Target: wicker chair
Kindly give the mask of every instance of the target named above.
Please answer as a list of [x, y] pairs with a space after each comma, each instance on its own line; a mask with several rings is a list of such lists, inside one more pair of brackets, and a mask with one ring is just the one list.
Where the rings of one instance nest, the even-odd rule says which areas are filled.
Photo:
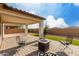
[[20, 36], [18, 36], [17, 35], [16, 40], [18, 44], [18, 45], [22, 46], [26, 44], [25, 38]]

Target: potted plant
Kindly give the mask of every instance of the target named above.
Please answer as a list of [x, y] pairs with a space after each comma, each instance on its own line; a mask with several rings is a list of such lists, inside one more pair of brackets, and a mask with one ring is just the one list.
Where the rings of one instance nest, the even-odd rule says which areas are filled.
[[48, 26], [45, 26], [44, 31], [44, 37], [45, 39], [47, 32], [48, 34]]

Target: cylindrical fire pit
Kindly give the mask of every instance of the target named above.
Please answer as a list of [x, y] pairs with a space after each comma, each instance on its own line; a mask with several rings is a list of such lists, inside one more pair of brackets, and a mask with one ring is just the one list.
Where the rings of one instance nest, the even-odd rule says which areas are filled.
[[38, 43], [38, 50], [42, 52], [46, 52], [49, 48], [49, 41], [44, 39], [40, 39]]

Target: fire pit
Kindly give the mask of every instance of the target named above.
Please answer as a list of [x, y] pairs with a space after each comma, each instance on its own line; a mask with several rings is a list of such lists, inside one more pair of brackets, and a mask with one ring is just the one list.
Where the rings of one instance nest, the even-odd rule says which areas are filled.
[[49, 49], [49, 41], [44, 39], [40, 39], [38, 44], [38, 48], [40, 50], [38, 51], [45, 52]]

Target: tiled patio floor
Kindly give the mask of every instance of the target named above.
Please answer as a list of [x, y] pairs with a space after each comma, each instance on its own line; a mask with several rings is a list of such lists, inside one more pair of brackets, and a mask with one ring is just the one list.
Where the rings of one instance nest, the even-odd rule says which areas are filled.
[[[37, 42], [39, 38], [38, 37], [34, 37], [34, 36], [29, 35], [27, 36], [28, 37], [24, 36], [26, 39], [26, 45], [24, 46], [20, 46], [22, 47], [18, 46], [18, 45], [16, 41], [16, 37], [10, 37], [12, 38], [8, 37], [10, 38], [5, 38], [3, 42], [2, 46], [0, 50], [3, 50], [0, 52], [1, 54], [0, 55], [3, 55], [14, 56], [12, 55], [17, 56], [37, 56], [38, 55], [37, 51], [38, 53], [38, 44], [37, 46], [38, 42]], [[63, 45], [56, 41], [50, 41], [50, 46], [48, 51], [46, 52], [54, 53], [58, 54], [64, 47]], [[71, 55], [75, 56], [79, 56], [79, 46], [70, 45], [68, 49], [67, 47], [63, 52], [68, 55], [73, 56]], [[2, 52], [3, 52], [3, 53], [2, 54]], [[4, 52], [5, 52], [5, 53], [4, 54]]]
[[[11, 37], [5, 38], [2, 45], [0, 50], [2, 51], [0, 52], [2, 56], [3, 54], [4, 56], [4, 51], [5, 53], [5, 55], [10, 55], [10, 56], [12, 55], [16, 55], [16, 56], [18, 55], [21, 56], [19, 55], [23, 56], [27, 55], [33, 52], [38, 50], [38, 47], [37, 46], [33, 46], [33, 44], [37, 44], [38, 42], [37, 43], [38, 38], [28, 35], [27, 38], [25, 35], [24, 37], [26, 40], [26, 45], [21, 47], [19, 47], [18, 43], [17, 45], [16, 37]], [[3, 53], [2, 54], [2, 52], [3, 52]]]

